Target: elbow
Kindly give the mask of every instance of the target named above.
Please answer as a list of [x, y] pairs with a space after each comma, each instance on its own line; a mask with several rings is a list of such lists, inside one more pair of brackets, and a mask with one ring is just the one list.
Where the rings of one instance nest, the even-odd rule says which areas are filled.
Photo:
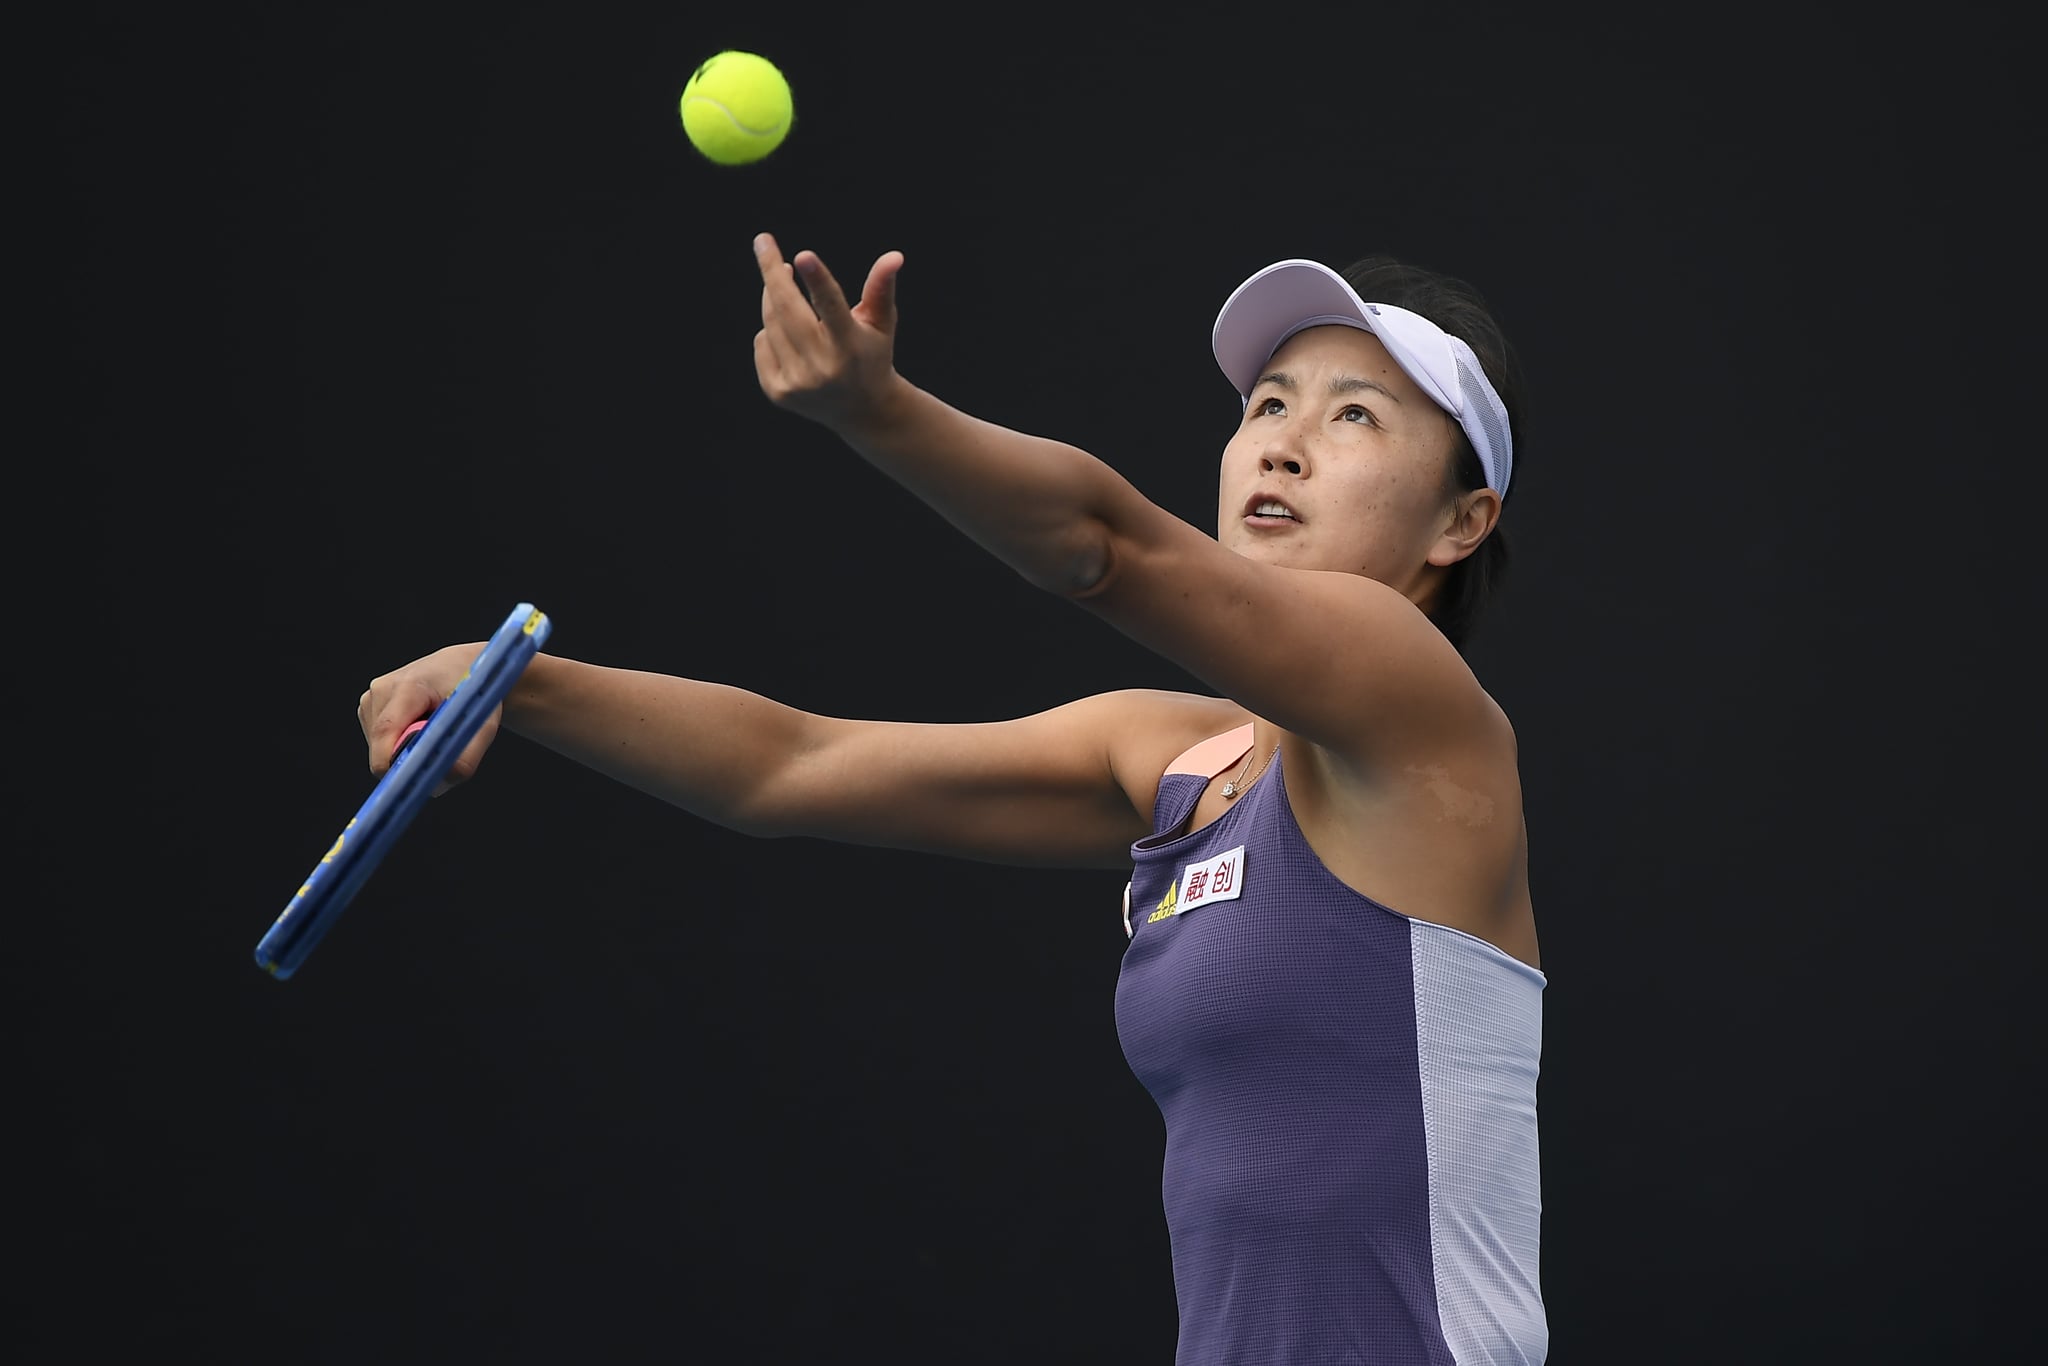
[[803, 812], [777, 797], [769, 783], [756, 783], [746, 792], [734, 794], [716, 810], [699, 810], [697, 814], [733, 833], [747, 838], [771, 840], [788, 838], [812, 833], [812, 822], [805, 819]]
[[1082, 600], [1098, 594], [1109, 582], [1115, 561], [1114, 540], [1105, 524], [1090, 518], [1061, 542], [1054, 554], [1048, 555], [1039, 569], [1025, 577], [1034, 587], [1070, 600]]

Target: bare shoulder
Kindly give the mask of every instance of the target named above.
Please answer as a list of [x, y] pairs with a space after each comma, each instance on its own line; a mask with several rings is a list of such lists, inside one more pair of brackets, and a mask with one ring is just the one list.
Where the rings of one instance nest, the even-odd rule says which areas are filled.
[[1289, 795], [1304, 837], [1328, 869], [1344, 884], [1401, 914], [1463, 930], [1534, 966], [1538, 963], [1528, 882], [1526, 831], [1516, 732], [1504, 708], [1466, 670], [1435, 720], [1404, 729], [1361, 764], [1316, 746], [1301, 746], [1299, 769], [1289, 766]]

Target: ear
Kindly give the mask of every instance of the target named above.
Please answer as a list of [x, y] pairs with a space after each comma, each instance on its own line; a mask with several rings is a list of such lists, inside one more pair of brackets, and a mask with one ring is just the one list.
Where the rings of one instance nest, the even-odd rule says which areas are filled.
[[1452, 504], [1444, 527], [1428, 552], [1427, 563], [1439, 567], [1448, 567], [1469, 556], [1492, 532], [1499, 520], [1502, 504], [1499, 494], [1489, 488], [1459, 494]]

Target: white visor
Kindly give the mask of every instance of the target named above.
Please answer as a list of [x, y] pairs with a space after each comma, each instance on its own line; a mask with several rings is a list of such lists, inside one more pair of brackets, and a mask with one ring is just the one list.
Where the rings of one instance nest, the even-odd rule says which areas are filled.
[[1268, 360], [1292, 335], [1316, 325], [1349, 325], [1374, 334], [1405, 373], [1460, 425], [1475, 451], [1490, 487], [1505, 497], [1512, 471], [1512, 439], [1507, 411], [1468, 344], [1418, 314], [1396, 306], [1364, 301], [1336, 271], [1311, 260], [1289, 259], [1268, 266], [1239, 285], [1220, 310], [1213, 329], [1213, 351], [1225, 375], [1247, 401]]

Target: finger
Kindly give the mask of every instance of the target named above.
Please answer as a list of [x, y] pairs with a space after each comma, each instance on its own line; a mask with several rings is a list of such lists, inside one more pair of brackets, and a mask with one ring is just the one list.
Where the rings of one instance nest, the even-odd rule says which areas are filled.
[[369, 768], [372, 774], [380, 776], [388, 769], [402, 731], [411, 723], [429, 715], [444, 700], [418, 681], [407, 679], [380, 688], [381, 680], [374, 682], [358, 701], [358, 717], [366, 742]]
[[861, 301], [857, 313], [862, 320], [886, 334], [893, 335], [897, 320], [896, 283], [905, 258], [900, 251], [891, 251], [878, 258], [871, 268], [863, 288]]
[[484, 754], [490, 747], [500, 726], [502, 706], [493, 711], [451, 766], [447, 774], [437, 785], [431, 795], [438, 797], [453, 788], [472, 779], [479, 770]]
[[777, 305], [770, 290], [764, 284], [761, 307], [761, 326], [754, 339], [757, 370], [765, 378], [768, 369], [779, 375], [787, 366], [789, 358], [786, 351], [789, 344], [785, 336], [786, 329], [781, 310]]
[[760, 233], [754, 240], [754, 248], [763, 283], [763, 322], [772, 325], [778, 322], [785, 326], [799, 320], [809, 320], [815, 315], [796, 282], [794, 268], [784, 260], [772, 234]]
[[[773, 370], [778, 376], [787, 373], [801, 353], [802, 338], [791, 336], [787, 316], [787, 310], [776, 303], [764, 288], [761, 330], [755, 335], [757, 367], [763, 354], [770, 358]], [[804, 325], [816, 327], [815, 319], [805, 318]]]
[[844, 294], [836, 279], [815, 252], [804, 250], [795, 255], [794, 265], [808, 291], [811, 307], [827, 331], [835, 337], [843, 336], [853, 324], [853, 316]]
[[795, 290], [792, 268], [785, 264], [764, 270], [761, 300], [761, 318], [764, 326], [776, 330], [787, 330], [793, 318], [812, 321], [811, 312], [807, 305], [802, 305], [800, 312], [792, 313], [792, 303], [801, 304], [800, 291]]
[[804, 293], [797, 288], [797, 273], [782, 257], [782, 252], [767, 233], [754, 233], [754, 264], [758, 264], [762, 273], [762, 322], [767, 322], [771, 311], [780, 311], [793, 299], [801, 299]]
[[765, 328], [754, 336], [754, 354], [757, 377], [762, 391], [772, 398], [778, 398], [781, 392], [784, 367], [781, 359], [774, 350], [769, 332]]
[[762, 232], [755, 235], [752, 243], [755, 256], [765, 282], [785, 264], [778, 245], [772, 234]]
[[763, 287], [761, 305], [761, 319], [771, 348], [784, 370], [800, 354], [819, 325], [814, 313], [795, 281], [793, 268], [781, 259], [771, 237], [762, 233], [756, 240], [757, 257], [762, 258]]

